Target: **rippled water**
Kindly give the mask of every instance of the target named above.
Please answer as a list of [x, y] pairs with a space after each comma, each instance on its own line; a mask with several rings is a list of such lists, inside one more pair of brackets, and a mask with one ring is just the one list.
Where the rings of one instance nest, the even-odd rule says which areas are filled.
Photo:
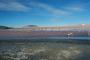
[[0, 43], [0, 60], [90, 60], [90, 45], [82, 44], [65, 43], [59, 42], [4, 42]]

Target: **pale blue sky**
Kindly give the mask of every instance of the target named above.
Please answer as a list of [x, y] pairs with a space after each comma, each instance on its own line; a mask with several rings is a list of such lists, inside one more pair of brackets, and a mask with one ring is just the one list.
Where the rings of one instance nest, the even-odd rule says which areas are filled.
[[13, 26], [16, 27], [20, 27], [26, 25], [31, 25], [29, 24], [33, 25], [46, 26], [55, 26], [59, 25], [57, 26], [65, 25], [80, 24], [90, 24], [90, 0], [0, 0], [0, 25], [10, 26], [13, 27]]

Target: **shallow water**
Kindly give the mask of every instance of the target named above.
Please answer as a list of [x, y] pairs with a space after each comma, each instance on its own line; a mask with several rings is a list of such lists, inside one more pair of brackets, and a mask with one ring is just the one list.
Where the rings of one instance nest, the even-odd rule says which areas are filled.
[[4, 42], [0, 43], [0, 60], [90, 60], [90, 45], [82, 44], [65, 43], [59, 42]]

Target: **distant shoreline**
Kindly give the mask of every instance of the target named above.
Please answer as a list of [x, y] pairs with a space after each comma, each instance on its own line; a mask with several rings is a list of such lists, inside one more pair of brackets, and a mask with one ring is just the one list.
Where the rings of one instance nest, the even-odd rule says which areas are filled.
[[78, 44], [83, 44], [90, 45], [90, 40], [88, 39], [51, 39], [43, 38], [45, 39], [40, 38], [42, 39], [0, 39], [0, 43], [5, 42], [14, 43], [23, 42], [27, 42], [25, 43], [30, 42], [34, 42], [34, 43], [38, 42], [36, 43], [41, 42], [58, 42], [59, 44], [59, 42], [63, 43], [67, 43]]

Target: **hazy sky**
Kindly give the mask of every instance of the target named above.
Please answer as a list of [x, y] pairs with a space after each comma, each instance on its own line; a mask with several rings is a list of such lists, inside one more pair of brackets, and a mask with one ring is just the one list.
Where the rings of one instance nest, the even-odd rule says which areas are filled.
[[28, 25], [33, 24], [31, 25], [47, 26], [55, 26], [59, 25], [57, 26], [63, 25], [82, 24], [90, 24], [90, 0], [0, 0], [0, 25], [12, 26], [16, 27], [25, 26], [23, 25]]

